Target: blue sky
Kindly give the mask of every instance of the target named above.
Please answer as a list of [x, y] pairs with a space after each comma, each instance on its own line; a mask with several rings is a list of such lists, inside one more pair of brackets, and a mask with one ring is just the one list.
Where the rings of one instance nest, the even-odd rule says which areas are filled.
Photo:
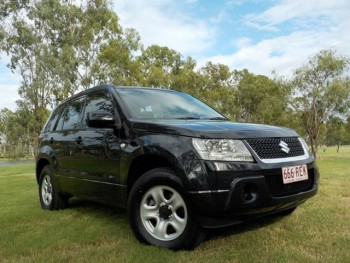
[[[184, 56], [191, 56], [196, 60], [199, 67], [209, 61], [226, 64], [232, 69], [241, 69], [246, 68], [253, 73], [268, 75], [274, 70], [280, 75], [291, 76], [294, 70], [304, 64], [310, 56], [323, 49], [332, 49], [343, 55], [350, 57], [350, 0], [284, 0], [280, 1], [270, 0], [163, 0], [116, 0], [114, 4], [114, 8], [119, 16], [122, 27], [133, 27], [140, 33], [141, 39], [145, 47], [154, 44], [166, 46], [180, 52]], [[9, 58], [2, 54], [0, 60], [0, 108], [7, 107], [15, 111], [15, 100], [19, 98], [16, 92], [20, 82], [19, 76], [10, 72], [6, 67]]]

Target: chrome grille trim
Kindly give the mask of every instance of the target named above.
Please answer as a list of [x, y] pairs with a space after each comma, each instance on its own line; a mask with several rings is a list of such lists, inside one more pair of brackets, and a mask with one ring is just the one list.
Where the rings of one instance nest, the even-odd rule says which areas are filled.
[[[309, 158], [310, 156], [310, 155], [304, 144], [299, 137], [298, 139], [301, 145], [304, 152], [304, 154], [299, 156], [288, 157], [284, 158], [276, 158], [272, 159], [260, 158], [260, 157], [250, 145], [247, 139], [246, 141], [245, 141], [250, 150], [255, 153], [255, 158], [258, 158], [261, 162], [270, 164], [273, 163], [291, 162], [304, 160]], [[280, 139], [283, 140], [283, 138]]]

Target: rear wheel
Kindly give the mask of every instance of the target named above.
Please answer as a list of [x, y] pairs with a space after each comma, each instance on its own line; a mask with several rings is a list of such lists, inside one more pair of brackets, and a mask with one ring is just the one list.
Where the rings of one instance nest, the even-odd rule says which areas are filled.
[[132, 188], [129, 196], [128, 209], [129, 222], [135, 235], [140, 241], [144, 243], [176, 250], [181, 249], [190, 249], [195, 247], [205, 237], [197, 222], [186, 199], [180, 179], [175, 174], [173, 171], [167, 168], [157, 168], [146, 173], [138, 179]]
[[41, 205], [42, 208], [46, 210], [56, 210], [66, 208], [68, 204], [69, 197], [58, 193], [56, 185], [54, 181], [53, 174], [50, 168], [50, 166], [46, 165], [43, 169], [40, 175], [39, 182], [39, 197]]

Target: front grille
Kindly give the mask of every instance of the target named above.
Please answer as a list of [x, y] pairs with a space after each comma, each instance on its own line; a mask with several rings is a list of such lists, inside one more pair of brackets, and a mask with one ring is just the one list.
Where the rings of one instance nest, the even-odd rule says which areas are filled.
[[[255, 152], [260, 159], [267, 159], [286, 158], [304, 155], [304, 151], [300, 141], [297, 137], [287, 137], [283, 138], [269, 138], [255, 139], [251, 139], [245, 140]], [[281, 142], [283, 142], [287, 145], [287, 149], [290, 151], [287, 153], [282, 150], [284, 147], [280, 146]]]
[[313, 169], [308, 169], [308, 180], [301, 181], [287, 184], [283, 184], [282, 173], [278, 174], [269, 175], [265, 175], [265, 179], [268, 187], [272, 196], [277, 197], [279, 197], [291, 195], [301, 192], [310, 190], [312, 188], [314, 180], [314, 173]]

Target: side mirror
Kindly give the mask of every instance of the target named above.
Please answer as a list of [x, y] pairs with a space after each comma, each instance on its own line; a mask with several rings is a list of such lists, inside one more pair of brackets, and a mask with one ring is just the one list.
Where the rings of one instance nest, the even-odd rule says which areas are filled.
[[88, 113], [87, 116], [86, 122], [88, 127], [103, 128], [112, 128], [116, 127], [115, 119], [113, 115], [109, 112], [105, 111], [94, 111]]

